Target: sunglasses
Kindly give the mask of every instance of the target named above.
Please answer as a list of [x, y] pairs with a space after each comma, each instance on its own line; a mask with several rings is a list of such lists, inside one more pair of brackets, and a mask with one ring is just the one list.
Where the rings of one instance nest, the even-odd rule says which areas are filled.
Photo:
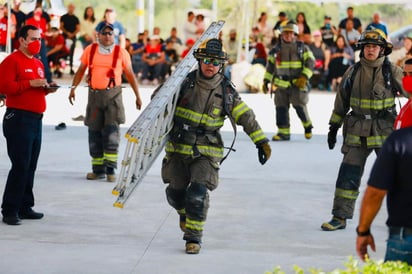
[[219, 66], [221, 63], [221, 61], [217, 59], [207, 58], [205, 58], [201, 61], [206, 65], [212, 64], [214, 66]]
[[412, 76], [412, 71], [409, 72], [405, 71], [403, 73], [404, 76]]
[[108, 31], [106, 32], [101, 32], [100, 34], [104, 36], [107, 35], [111, 36], [112, 34], [113, 36], [113, 31]]

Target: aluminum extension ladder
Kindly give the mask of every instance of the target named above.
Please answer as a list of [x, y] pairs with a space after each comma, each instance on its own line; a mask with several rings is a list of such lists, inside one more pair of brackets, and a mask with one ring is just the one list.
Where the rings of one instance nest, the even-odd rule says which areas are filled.
[[181, 84], [197, 62], [193, 55], [193, 50], [197, 48], [199, 44], [207, 39], [217, 37], [225, 22], [223, 21], [213, 22], [198, 40], [186, 57], [182, 60], [173, 73], [160, 88], [157, 93], [148, 105], [128, 130], [125, 135], [127, 142], [124, 157], [121, 163], [121, 169], [118, 176], [117, 183], [112, 192], [113, 194], [118, 196], [114, 204], [115, 207], [123, 208], [125, 203], [132, 193], [140, 183], [164, 147], [167, 140], [167, 136], [173, 125], [173, 117]]

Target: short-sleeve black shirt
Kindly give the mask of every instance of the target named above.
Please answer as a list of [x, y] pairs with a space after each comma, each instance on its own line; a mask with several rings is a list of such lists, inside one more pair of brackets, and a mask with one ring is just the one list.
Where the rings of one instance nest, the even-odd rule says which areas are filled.
[[[360, 19], [356, 17], [352, 18], [352, 20], [354, 25], [354, 29], [358, 30], [362, 25]], [[346, 28], [346, 22], [348, 19], [349, 18], [345, 18], [341, 20], [339, 24], [339, 28], [344, 29]]]
[[64, 27], [67, 31], [72, 33], [73, 32], [75, 31], [78, 24], [80, 24], [80, 22], [77, 16], [69, 14], [65, 14], [60, 18], [60, 22], [63, 22], [64, 26]]
[[387, 203], [388, 217], [387, 226], [408, 227], [412, 228], [412, 140], [412, 126], [394, 131], [387, 139], [382, 147], [374, 164], [368, 181], [368, 185], [375, 187], [379, 189], [387, 190]]

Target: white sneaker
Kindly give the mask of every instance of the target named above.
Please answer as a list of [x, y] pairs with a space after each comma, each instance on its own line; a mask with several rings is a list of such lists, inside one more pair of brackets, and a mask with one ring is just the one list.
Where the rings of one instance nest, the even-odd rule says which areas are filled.
[[157, 86], [159, 83], [158, 79], [154, 79], [152, 82], [152, 85]]

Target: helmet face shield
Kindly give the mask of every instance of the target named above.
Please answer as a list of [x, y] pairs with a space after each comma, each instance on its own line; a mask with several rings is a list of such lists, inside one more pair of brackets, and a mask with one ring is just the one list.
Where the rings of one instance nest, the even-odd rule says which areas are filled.
[[221, 41], [215, 38], [211, 38], [213, 39], [206, 40], [200, 44], [198, 48], [193, 53], [195, 58], [199, 60], [208, 59], [215, 59], [223, 61], [227, 61], [227, 54], [224, 50]]

